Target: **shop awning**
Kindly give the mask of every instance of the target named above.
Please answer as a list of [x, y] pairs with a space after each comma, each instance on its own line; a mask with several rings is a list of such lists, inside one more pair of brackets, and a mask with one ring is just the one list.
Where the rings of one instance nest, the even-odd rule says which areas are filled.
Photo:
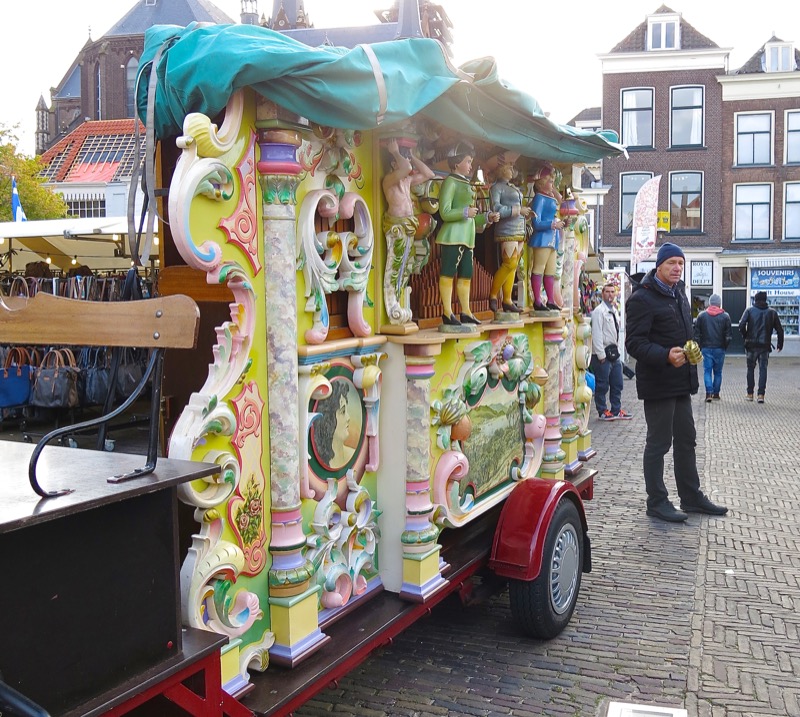
[[14, 268], [23, 267], [26, 263], [46, 259], [49, 255], [53, 265], [63, 270], [70, 269], [74, 257], [94, 270], [116, 270], [130, 267], [130, 259], [126, 257], [128, 224], [126, 217], [91, 218], [36, 220], [21, 222], [0, 222], [0, 254], [7, 253], [11, 247], [17, 254], [17, 258], [12, 257]]
[[800, 255], [787, 255], [778, 257], [752, 257], [748, 258], [748, 265], [752, 268], [800, 267]]
[[423, 114], [469, 138], [479, 139], [529, 157], [568, 163], [584, 163], [625, 152], [614, 132], [590, 132], [557, 124], [546, 118], [536, 100], [500, 79], [493, 59], [476, 60], [457, 69], [451, 65], [441, 44], [430, 38], [414, 38], [360, 45], [352, 49], [332, 47], [311, 47], [259, 25], [190, 25], [186, 27], [156, 26], [146, 31], [144, 51], [139, 64], [137, 98], [140, 118], [146, 122], [148, 84], [154, 59], [160, 48], [154, 110], [154, 128], [158, 139], [180, 134], [184, 117], [194, 111], [213, 117], [223, 110], [234, 91], [249, 86], [266, 98], [312, 122], [328, 126], [364, 130], [399, 122], [415, 115]]

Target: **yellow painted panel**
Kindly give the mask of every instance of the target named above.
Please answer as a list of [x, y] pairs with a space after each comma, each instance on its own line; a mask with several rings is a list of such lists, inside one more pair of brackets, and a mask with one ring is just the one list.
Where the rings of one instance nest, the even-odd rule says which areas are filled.
[[403, 579], [404, 583], [420, 586], [425, 584], [439, 575], [439, 549], [429, 553], [422, 560], [411, 557], [405, 557], [403, 561]]
[[318, 629], [318, 607], [317, 592], [312, 590], [306, 598], [294, 603], [289, 608], [272, 603], [270, 609], [272, 620], [272, 628], [275, 635], [275, 643], [292, 646]]

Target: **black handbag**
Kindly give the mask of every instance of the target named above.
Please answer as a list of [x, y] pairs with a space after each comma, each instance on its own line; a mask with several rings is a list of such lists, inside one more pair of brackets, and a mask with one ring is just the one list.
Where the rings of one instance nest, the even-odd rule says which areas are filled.
[[43, 358], [40, 366], [36, 369], [34, 381], [31, 392], [30, 403], [35, 406], [50, 408], [72, 408], [77, 407], [79, 403], [77, 382], [79, 373], [72, 350], [66, 349], [51, 349]]
[[120, 349], [121, 353], [116, 379], [116, 394], [122, 398], [128, 398], [140, 384], [146, 368], [146, 361], [142, 358], [147, 355], [140, 351], [129, 348]]
[[111, 375], [111, 370], [106, 351], [103, 347], [84, 349], [79, 362], [81, 366], [82, 382], [82, 391], [79, 392], [82, 398], [82, 405], [104, 405], [109, 391]]
[[620, 357], [620, 353], [617, 344], [609, 344], [604, 348], [606, 359], [612, 362], [617, 361]]

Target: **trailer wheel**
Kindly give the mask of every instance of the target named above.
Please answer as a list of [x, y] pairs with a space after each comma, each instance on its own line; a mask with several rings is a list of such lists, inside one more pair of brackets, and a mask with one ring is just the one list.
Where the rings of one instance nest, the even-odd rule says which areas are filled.
[[510, 605], [513, 616], [527, 635], [540, 639], [551, 639], [558, 635], [567, 625], [575, 608], [580, 587], [583, 561], [583, 532], [578, 510], [570, 500], [562, 500], [554, 514], [547, 533], [542, 560], [542, 568], [538, 577], [531, 581], [511, 580], [509, 584]]

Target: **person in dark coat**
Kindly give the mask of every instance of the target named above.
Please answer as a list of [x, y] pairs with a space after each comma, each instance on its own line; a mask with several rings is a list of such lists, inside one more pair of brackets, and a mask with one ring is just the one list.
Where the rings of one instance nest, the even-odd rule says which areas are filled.
[[707, 309], [699, 314], [695, 322], [693, 335], [695, 340], [701, 348], [703, 359], [706, 402], [720, 399], [722, 376], [726, 352], [732, 338], [732, 327], [730, 315], [721, 308], [721, 297], [715, 293], [710, 296]]
[[747, 400], [752, 401], [755, 382], [754, 378], [755, 366], [759, 364], [758, 403], [764, 403], [767, 377], [769, 355], [772, 349], [771, 341], [773, 332], [777, 333], [777, 353], [783, 349], [784, 339], [784, 331], [778, 313], [773, 309], [769, 308], [766, 291], [759, 291], [754, 295], [753, 306], [746, 309], [739, 322], [739, 329], [745, 341], [747, 368]]
[[[638, 397], [643, 401], [647, 432], [643, 460], [643, 468], [647, 498], [647, 515], [671, 522], [686, 521], [689, 512], [723, 516], [728, 508], [713, 503], [701, 490], [696, 461], [696, 432], [692, 411], [691, 396], [699, 391], [697, 368], [688, 361], [684, 348], [685, 343], [692, 338], [693, 327], [690, 308], [682, 280], [685, 258], [681, 249], [673, 243], [665, 243], [659, 249], [655, 267], [634, 287], [626, 305], [626, 349], [636, 360], [636, 381]], [[673, 445], [675, 479], [681, 507], [680, 511], [671, 503], [664, 481], [664, 457]]]

